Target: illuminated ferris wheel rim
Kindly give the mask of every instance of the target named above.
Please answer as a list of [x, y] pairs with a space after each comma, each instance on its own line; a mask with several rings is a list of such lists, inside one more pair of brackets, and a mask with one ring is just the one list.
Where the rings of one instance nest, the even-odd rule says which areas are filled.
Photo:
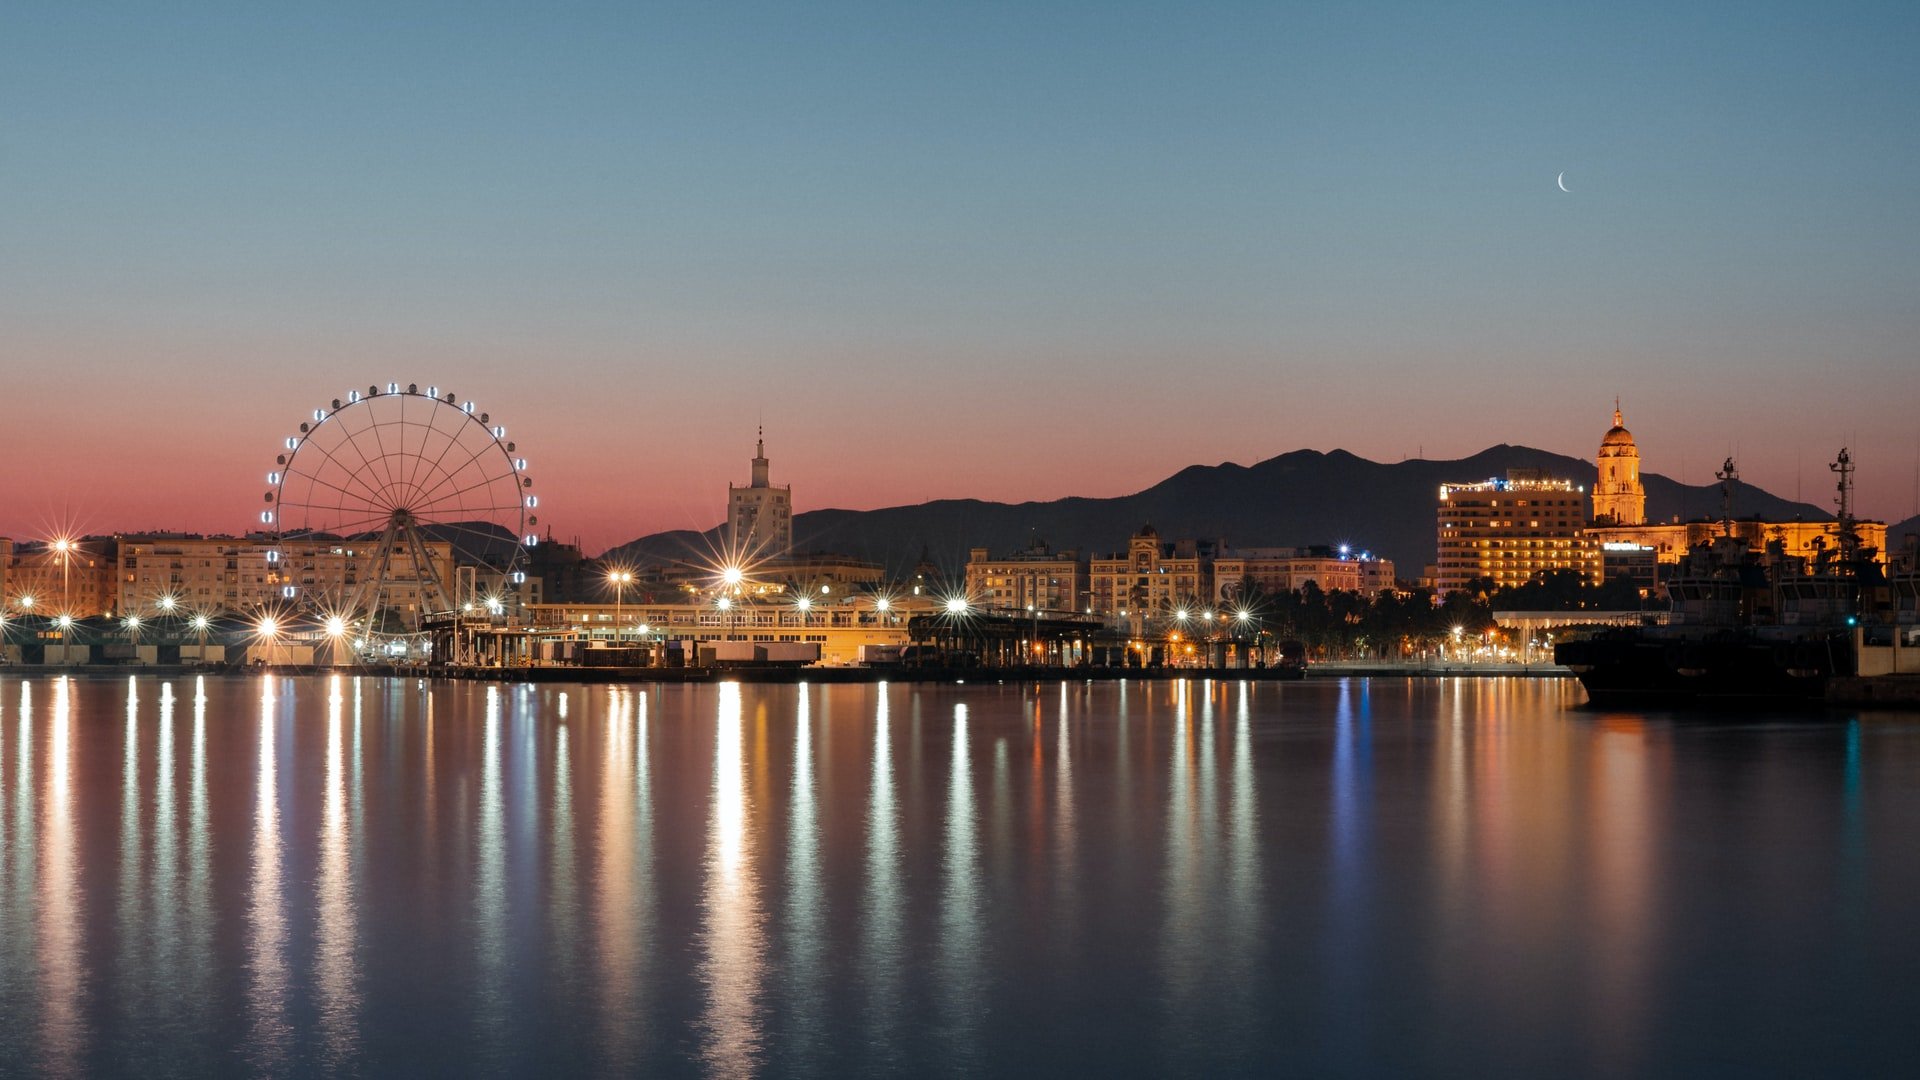
[[[537, 545], [538, 503], [525, 459], [488, 413], [437, 386], [393, 383], [353, 391], [315, 410], [284, 443], [271, 472], [259, 521], [273, 542], [266, 555], [270, 565], [281, 562], [280, 541], [297, 538], [370, 539], [398, 528], [417, 535], [423, 528], [445, 541], [448, 533], [466, 533], [491, 548], [510, 534], [514, 541], [491, 568], [515, 586], [524, 582], [525, 549]], [[381, 420], [371, 411], [397, 400], [398, 417]], [[475, 505], [464, 497], [483, 487], [493, 501]], [[457, 448], [469, 455], [448, 468], [447, 456]], [[351, 429], [345, 416], [367, 417], [359, 432]], [[476, 520], [500, 530], [496, 535], [471, 528]], [[407, 404], [424, 403], [427, 411], [408, 417]], [[477, 468], [483, 475], [479, 483], [468, 483], [467, 471]], [[355, 460], [338, 459], [335, 452], [350, 448]], [[331, 491], [330, 502], [313, 498], [320, 489]], [[440, 452], [430, 463], [425, 457], [432, 443]], [[325, 440], [336, 431], [345, 433], [329, 447]], [[451, 429], [439, 426], [449, 416], [457, 417]], [[288, 485], [304, 485], [292, 499]], [[284, 597], [292, 600], [296, 591], [290, 587]]]

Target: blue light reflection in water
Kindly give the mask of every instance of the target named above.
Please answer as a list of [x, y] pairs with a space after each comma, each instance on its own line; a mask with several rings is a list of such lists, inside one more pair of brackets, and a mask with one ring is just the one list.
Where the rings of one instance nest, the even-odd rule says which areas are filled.
[[907, 1073], [1612, 1075], [1774, 1070], [1784, 1061], [1858, 1074], [1904, 1059], [1920, 918], [1920, 718], [1710, 718], [1569, 710], [1577, 691], [1555, 680], [994, 685], [516, 686], [354, 677], [23, 678], [7, 673], [0, 693], [0, 1073], [85, 1076], [222, 1073], [888, 1075]]

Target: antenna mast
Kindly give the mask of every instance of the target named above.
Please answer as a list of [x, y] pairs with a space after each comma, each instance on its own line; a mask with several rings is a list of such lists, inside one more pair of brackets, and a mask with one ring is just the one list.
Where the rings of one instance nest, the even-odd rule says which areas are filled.
[[1838, 454], [1837, 460], [1828, 467], [1838, 476], [1836, 505], [1838, 510], [1838, 536], [1843, 560], [1851, 564], [1857, 556], [1858, 540], [1853, 513], [1853, 485], [1852, 476], [1855, 469], [1848, 448], [1842, 447]]
[[1737, 469], [1733, 457], [1727, 457], [1721, 470], [1714, 475], [1720, 482], [1722, 501], [1722, 528], [1724, 536], [1732, 536], [1733, 496], [1734, 488], [1738, 481]]

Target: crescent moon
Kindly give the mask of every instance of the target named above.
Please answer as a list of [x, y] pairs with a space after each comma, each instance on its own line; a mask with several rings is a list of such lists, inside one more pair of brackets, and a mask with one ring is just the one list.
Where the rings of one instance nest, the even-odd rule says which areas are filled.
[[1558, 176], [1556, 180], [1557, 186], [1564, 192], [1570, 193], [1570, 189], [1567, 188], [1564, 182], [1564, 170]]

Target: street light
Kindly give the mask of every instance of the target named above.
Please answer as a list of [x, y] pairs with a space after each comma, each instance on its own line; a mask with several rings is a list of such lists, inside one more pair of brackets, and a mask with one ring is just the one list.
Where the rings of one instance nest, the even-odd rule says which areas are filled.
[[75, 546], [74, 540], [64, 537], [54, 539], [53, 544], [54, 551], [61, 555], [63, 568], [63, 594], [62, 603], [63, 609], [71, 610], [70, 591], [70, 566], [71, 554]]
[[619, 569], [608, 572], [608, 581], [614, 586], [616, 593], [616, 602], [615, 635], [617, 640], [620, 635], [620, 628], [623, 616], [623, 598], [624, 588], [633, 581], [634, 576], [631, 571]]

